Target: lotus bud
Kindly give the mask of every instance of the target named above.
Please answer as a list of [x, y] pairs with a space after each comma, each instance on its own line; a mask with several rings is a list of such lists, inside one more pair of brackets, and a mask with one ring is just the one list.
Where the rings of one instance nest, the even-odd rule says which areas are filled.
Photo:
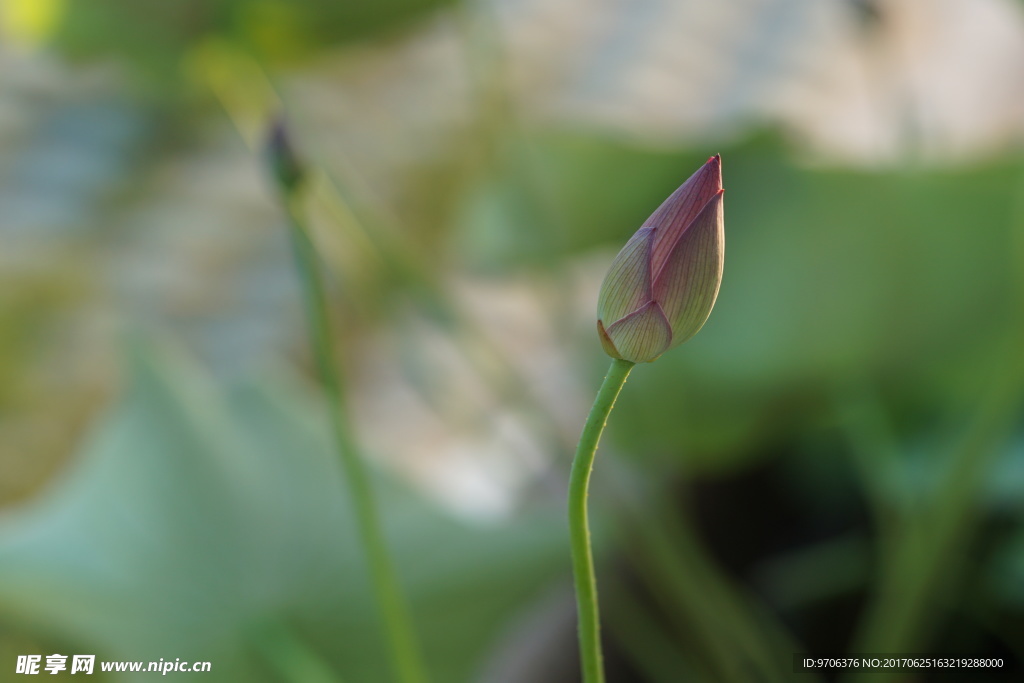
[[304, 174], [304, 169], [291, 142], [285, 121], [283, 117], [278, 117], [272, 122], [265, 145], [265, 153], [267, 161], [274, 178], [285, 191], [290, 192], [296, 188]]
[[653, 361], [666, 351], [693, 337], [709, 317], [719, 291], [724, 266], [724, 237], [723, 196], [720, 155], [710, 159], [666, 200], [644, 223], [615, 258], [602, 285], [598, 306], [598, 331], [602, 345], [610, 356], [637, 363]]

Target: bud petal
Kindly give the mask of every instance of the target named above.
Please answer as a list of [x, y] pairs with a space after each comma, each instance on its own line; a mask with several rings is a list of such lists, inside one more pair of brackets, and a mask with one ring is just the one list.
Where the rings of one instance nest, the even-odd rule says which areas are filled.
[[[649, 362], [655, 359], [668, 349], [672, 338], [672, 331], [666, 316], [657, 302], [652, 301], [608, 327], [604, 334], [616, 353], [610, 355], [637, 363], [642, 362]], [[610, 351], [605, 343], [606, 353]]]
[[679, 239], [653, 283], [653, 299], [661, 304], [673, 332], [671, 347], [677, 346], [695, 335], [707, 320], [715, 303], [720, 287], [724, 264], [724, 239], [723, 190], [719, 190], [695, 218]]
[[608, 327], [635, 311], [651, 299], [650, 255], [653, 242], [654, 228], [641, 228], [627, 243], [612, 262], [600, 292], [598, 304], [598, 318]]
[[654, 244], [652, 248], [652, 276], [656, 276], [663, 268], [671, 252], [683, 233], [704, 207], [722, 188], [721, 163], [720, 155], [716, 155], [711, 158], [662, 203], [643, 225], [657, 228]]

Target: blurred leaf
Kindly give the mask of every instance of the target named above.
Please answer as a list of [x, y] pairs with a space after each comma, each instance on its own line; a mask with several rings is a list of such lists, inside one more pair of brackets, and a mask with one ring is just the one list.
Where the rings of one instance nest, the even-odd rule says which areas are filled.
[[999, 509], [1005, 510], [1024, 520], [1024, 500], [1021, 495], [1024, 490], [1024, 436], [1018, 435], [1011, 443], [1004, 454], [994, 463], [987, 485], [987, 492], [990, 502]]
[[160, 81], [173, 83], [178, 80], [181, 60], [190, 49], [210, 37], [224, 38], [235, 42], [271, 65], [311, 56], [321, 49], [334, 45], [363, 39], [410, 24], [435, 9], [451, 4], [455, 0], [348, 0], [344, 2], [317, 0], [181, 0], [172, 3], [159, 0], [76, 0], [68, 3], [54, 30], [54, 40], [58, 47], [78, 58], [113, 57], [124, 60]]
[[[265, 623], [289, 622], [308, 640], [312, 652], [336, 667], [343, 681], [385, 681], [390, 673], [379, 644], [377, 625], [340, 475], [321, 429], [321, 409], [284, 382], [238, 388], [224, 402], [193, 367], [166, 354], [136, 351], [129, 391], [64, 478], [45, 495], [2, 519], [0, 526], [0, 615], [11, 621], [91, 647], [101, 658], [141, 660], [176, 657], [213, 661], [214, 680], [268, 680], [260, 662], [252, 658], [253, 632]], [[457, 522], [393, 483], [384, 482], [381, 503], [392, 544], [424, 636], [429, 662], [437, 680], [467, 680], [508, 616], [565, 568], [561, 524], [546, 510], [509, 524], [473, 528]]]
[[1001, 546], [990, 567], [989, 576], [990, 587], [999, 597], [1000, 601], [1005, 601], [1013, 605], [1020, 611], [1024, 611], [1024, 530], [1020, 530], [1008, 543]]
[[64, 0], [6, 0], [0, 7], [0, 18], [5, 29], [5, 33], [14, 41], [26, 44], [34, 44], [43, 42], [50, 34], [64, 9]]

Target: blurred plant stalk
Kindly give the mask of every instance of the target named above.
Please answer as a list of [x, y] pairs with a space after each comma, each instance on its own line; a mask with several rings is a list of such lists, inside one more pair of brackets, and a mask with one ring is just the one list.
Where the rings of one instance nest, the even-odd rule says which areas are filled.
[[[469, 365], [499, 394], [501, 401], [519, 408], [530, 422], [535, 433], [551, 452], [570, 456], [573, 446], [523, 371], [458, 302], [435, 272], [435, 265], [426, 255], [395, 236], [409, 229], [353, 170], [344, 181], [304, 158], [303, 193], [316, 208], [325, 212], [358, 251], [358, 260], [374, 263], [388, 279], [398, 283], [424, 314], [441, 327], [460, 348]], [[194, 70], [221, 105], [250, 149], [257, 150], [264, 144], [267, 113], [280, 110], [283, 103], [263, 65], [224, 41], [207, 41], [197, 55]], [[496, 28], [481, 15], [461, 14], [460, 20], [476, 66], [481, 70], [474, 76], [483, 114], [479, 134], [487, 147], [511, 116], [502, 88], [499, 60], [494, 53]], [[328, 270], [340, 264], [331, 259], [335, 252], [322, 246], [320, 254]], [[492, 40], [475, 40], [468, 24], [478, 25]], [[436, 397], [424, 392], [421, 397], [436, 408]], [[355, 299], [348, 303], [357, 307], [361, 302]], [[483, 171], [474, 167], [469, 175]], [[551, 212], [549, 202], [540, 202]], [[521, 139], [516, 149], [526, 146]], [[532, 188], [539, 194], [543, 187]]]
[[341, 370], [334, 358], [335, 341], [332, 334], [324, 279], [319, 258], [303, 219], [301, 203], [304, 171], [289, 141], [284, 121], [279, 118], [272, 126], [267, 144], [267, 159], [285, 206], [297, 270], [301, 280], [311, 344], [322, 384], [327, 397], [333, 436], [349, 487], [360, 538], [366, 554], [376, 599], [381, 612], [397, 678], [402, 683], [427, 683], [428, 679], [407, 602], [401, 590], [396, 570], [386, 545], [368, 469], [352, 436]]

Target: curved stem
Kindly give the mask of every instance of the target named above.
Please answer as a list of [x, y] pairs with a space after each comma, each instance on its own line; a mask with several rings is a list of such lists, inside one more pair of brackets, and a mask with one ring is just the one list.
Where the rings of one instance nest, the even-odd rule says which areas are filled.
[[612, 363], [599, 391], [581, 434], [571, 471], [568, 498], [569, 526], [574, 580], [576, 593], [581, 664], [584, 683], [605, 683], [601, 649], [598, 598], [587, 511], [589, 481], [598, 444], [616, 399], [634, 363], [616, 358]]
[[398, 578], [384, 539], [369, 473], [354, 441], [348, 420], [341, 375], [333, 355], [334, 346], [329, 321], [327, 301], [320, 264], [313, 244], [299, 217], [294, 197], [285, 192], [290, 224], [290, 233], [298, 271], [300, 275], [312, 345], [322, 384], [327, 396], [333, 435], [348, 484], [360, 537], [367, 558], [376, 599], [382, 614], [398, 680], [402, 683], [426, 683], [427, 679], [408, 607], [400, 589]]

